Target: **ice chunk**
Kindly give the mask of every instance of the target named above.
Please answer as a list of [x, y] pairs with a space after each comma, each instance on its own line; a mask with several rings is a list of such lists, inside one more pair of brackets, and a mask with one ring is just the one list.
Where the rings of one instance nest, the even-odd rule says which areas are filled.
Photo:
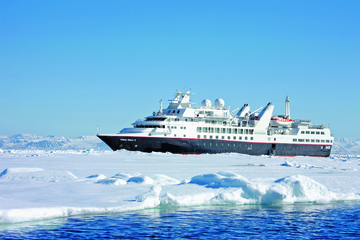
[[46, 170], [39, 168], [8, 168], [3, 171], [0, 175], [0, 180], [19, 181], [27, 181], [31, 180], [36, 181], [52, 181], [69, 180], [78, 179], [75, 175], [68, 171], [62, 170]]
[[132, 177], [137, 176], [141, 176], [141, 174], [137, 172], [135, 173], [117, 173], [116, 175], [112, 176], [112, 178], [116, 178], [121, 179], [126, 181]]
[[102, 174], [96, 174], [94, 175], [89, 176], [86, 178], [90, 180], [97, 181], [102, 179], [106, 179], [106, 176]]
[[295, 176], [290, 176], [276, 180], [274, 185], [270, 187], [266, 194], [263, 196], [262, 201], [268, 203], [276, 203], [284, 201], [289, 203], [300, 202], [315, 202], [319, 201], [324, 202], [328, 202], [334, 199], [337, 195], [327, 190], [325, 186], [308, 177], [300, 175], [293, 175]]
[[155, 181], [151, 178], [150, 177], [141, 175], [142, 176], [132, 177], [127, 180], [127, 183], [133, 182], [136, 183], [151, 184], [155, 183], [153, 182]]
[[200, 185], [204, 185], [208, 187], [214, 188], [227, 187], [241, 187], [246, 186], [249, 182], [246, 178], [240, 175], [228, 172], [220, 172], [217, 174], [206, 174], [202, 175], [194, 176], [189, 183], [197, 184]]
[[127, 182], [121, 179], [111, 178], [104, 178], [106, 179], [101, 179], [96, 182], [96, 183], [100, 184], [109, 185], [125, 185], [126, 183]]
[[293, 162], [289, 161], [285, 161], [285, 163], [281, 164], [281, 166], [292, 167], [299, 167], [301, 166], [294, 161]]
[[142, 202], [144, 206], [148, 208], [157, 207], [160, 203], [160, 201], [159, 196], [162, 189], [161, 186], [155, 185], [156, 186], [152, 186], [148, 192], [135, 197], [136, 201], [138, 202]]
[[6, 174], [19, 173], [24, 173], [35, 172], [44, 171], [44, 169], [40, 168], [8, 168], [4, 170], [0, 175], [0, 177]]
[[154, 181], [155, 184], [163, 185], [174, 184], [179, 184], [180, 182], [180, 181], [175, 179], [162, 174], [156, 174], [151, 176]]

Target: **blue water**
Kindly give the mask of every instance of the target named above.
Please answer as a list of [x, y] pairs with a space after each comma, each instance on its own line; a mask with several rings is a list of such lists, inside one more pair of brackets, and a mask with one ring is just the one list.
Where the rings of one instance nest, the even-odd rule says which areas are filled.
[[125, 239], [236, 239], [240, 238], [247, 239], [360, 239], [360, 204], [341, 204], [315, 205], [305, 204], [286, 206], [222, 206], [187, 208], [169, 209], [156, 209], [129, 213], [95, 216], [85, 216], [22, 224], [0, 225], [0, 239], [114, 239], [118, 238]]

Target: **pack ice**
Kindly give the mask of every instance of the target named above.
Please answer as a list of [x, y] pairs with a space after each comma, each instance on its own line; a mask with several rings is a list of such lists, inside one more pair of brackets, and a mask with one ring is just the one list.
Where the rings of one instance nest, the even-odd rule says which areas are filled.
[[360, 201], [360, 187], [355, 183], [360, 180], [356, 170], [360, 164], [358, 156], [334, 156], [327, 158], [296, 157], [292, 158], [260, 156], [250, 156], [237, 154], [195, 155], [177, 155], [165, 153], [145, 153], [121, 151], [116, 152], [104, 151], [67, 151], [14, 150], [0, 152], [0, 224], [8, 224], [87, 214], [101, 214], [140, 210], [149, 208], [178, 207], [209, 205], [290, 204], [298, 203], [313, 204], [326, 204], [338, 201]]

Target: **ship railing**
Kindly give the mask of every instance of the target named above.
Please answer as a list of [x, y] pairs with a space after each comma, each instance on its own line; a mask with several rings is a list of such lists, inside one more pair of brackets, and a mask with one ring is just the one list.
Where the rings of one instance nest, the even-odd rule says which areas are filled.
[[294, 122], [296, 123], [305, 124], [311, 124], [311, 120], [297, 119], [296, 118]]
[[321, 123], [323, 124], [314, 125], [310, 125], [309, 128], [312, 129], [322, 129], [329, 128], [329, 124], [327, 124]]

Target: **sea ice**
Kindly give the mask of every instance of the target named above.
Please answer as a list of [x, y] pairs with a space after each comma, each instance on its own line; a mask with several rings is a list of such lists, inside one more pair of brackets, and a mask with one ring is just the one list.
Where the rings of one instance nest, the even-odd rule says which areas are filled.
[[[139, 210], [150, 208], [178, 207], [219, 204], [291, 204], [299, 202], [318, 203], [337, 201], [360, 201], [359, 175], [356, 171], [359, 165], [359, 158], [343, 157], [320, 158], [300, 157], [289, 158], [233, 154], [177, 155], [166, 153], [143, 153], [123, 151], [114, 152], [106, 151], [92, 151], [85, 154], [81, 151], [5, 150], [0, 155], [0, 223], [12, 223], [88, 214], [110, 213]], [[36, 154], [39, 156], [32, 158], [26, 157]]]

